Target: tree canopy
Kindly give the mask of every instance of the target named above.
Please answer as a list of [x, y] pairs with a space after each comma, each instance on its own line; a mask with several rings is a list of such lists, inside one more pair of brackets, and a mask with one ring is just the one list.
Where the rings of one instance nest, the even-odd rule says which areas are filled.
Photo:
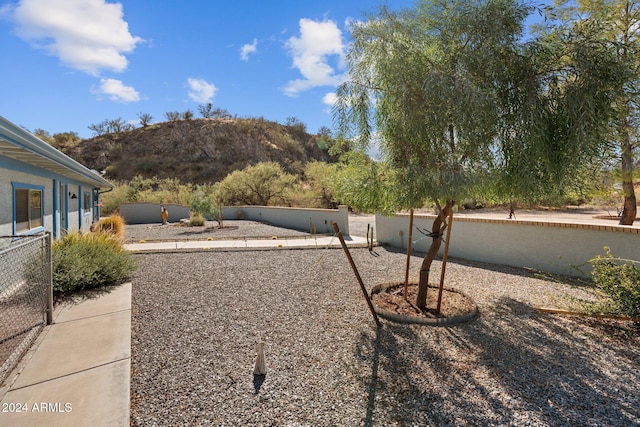
[[288, 189], [295, 183], [296, 177], [285, 172], [280, 165], [274, 162], [265, 162], [250, 166], [242, 170], [236, 170], [215, 185], [216, 198], [224, 205], [256, 205], [267, 206], [275, 203], [283, 199]]
[[608, 147], [607, 129], [618, 71], [610, 49], [594, 41], [592, 25], [575, 26], [566, 31], [552, 31], [535, 38], [524, 38], [524, 21], [534, 8], [518, 0], [434, 0], [418, 2], [413, 9], [397, 12], [382, 8], [365, 22], [353, 24], [353, 42], [346, 57], [349, 79], [339, 87], [336, 113], [342, 137], [357, 140], [363, 148], [375, 137], [380, 141], [384, 159], [379, 163], [367, 163], [357, 157], [349, 201], [364, 202], [367, 208], [390, 210], [424, 206], [425, 201], [432, 201], [440, 213], [433, 226], [431, 246], [422, 264], [417, 305], [424, 308], [429, 269], [441, 243], [455, 200], [491, 193], [507, 198], [537, 200], [551, 196], [582, 180]]
[[624, 195], [624, 200], [620, 223], [626, 225], [632, 225], [638, 211], [633, 182], [634, 171], [637, 167], [640, 144], [639, 132], [640, 116], [640, 2], [632, 0], [610, 0], [597, 2], [580, 0], [579, 1], [557, 1], [552, 15], [553, 25], [545, 29], [547, 34], [553, 37], [559, 34], [580, 34], [583, 43], [599, 53], [588, 58], [574, 58], [574, 61], [589, 61], [591, 67], [598, 71], [598, 83], [602, 91], [609, 91], [612, 95], [609, 105], [608, 128], [599, 136], [612, 144], [608, 148], [611, 155], [618, 158]]
[[533, 8], [516, 0], [445, 0], [418, 2], [415, 9], [395, 13], [383, 8], [366, 22], [357, 24], [353, 28], [353, 44], [347, 55], [349, 78], [338, 90], [337, 118], [343, 135], [366, 145], [375, 133], [381, 143], [385, 161], [399, 176], [387, 190], [398, 193], [392, 198], [395, 209], [422, 206], [425, 200], [458, 200], [492, 192], [507, 198], [538, 200], [564, 190], [593, 168], [589, 167], [603, 150], [602, 124], [608, 116], [612, 93], [600, 84], [603, 79], [615, 80], [615, 69], [608, 52], [581, 33], [555, 33], [543, 39], [524, 39], [524, 21]]

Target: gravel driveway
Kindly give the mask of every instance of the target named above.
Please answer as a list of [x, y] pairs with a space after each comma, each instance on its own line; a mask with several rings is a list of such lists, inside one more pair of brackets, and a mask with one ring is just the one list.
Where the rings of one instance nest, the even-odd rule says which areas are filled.
[[[468, 426], [488, 425], [571, 426], [582, 425], [619, 426], [640, 425], [640, 337], [622, 324], [538, 313], [533, 307], [569, 307], [575, 298], [592, 298], [589, 288], [556, 280], [543, 280], [522, 270], [453, 260], [447, 266], [447, 284], [466, 292], [478, 305], [482, 315], [472, 323], [450, 327], [409, 326], [383, 321], [383, 327], [377, 330], [342, 249], [279, 250], [268, 251], [135, 254], [139, 267], [132, 280], [132, 341], [131, 424], [137, 426]], [[365, 249], [351, 250], [368, 289], [379, 283], [404, 280], [405, 255], [390, 249], [376, 248], [374, 254]], [[266, 337], [267, 376], [253, 377], [255, 349], [263, 333]], [[420, 256], [412, 258], [412, 276], [417, 279]], [[434, 262], [434, 270], [439, 272], [440, 263]]]

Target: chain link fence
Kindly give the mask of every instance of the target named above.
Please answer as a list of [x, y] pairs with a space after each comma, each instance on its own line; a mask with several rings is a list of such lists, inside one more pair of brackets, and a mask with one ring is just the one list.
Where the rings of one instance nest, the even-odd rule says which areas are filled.
[[51, 237], [49, 233], [31, 236], [0, 236], [0, 383], [5, 380], [33, 343], [46, 324], [52, 324], [52, 310], [53, 306], [51, 268]]

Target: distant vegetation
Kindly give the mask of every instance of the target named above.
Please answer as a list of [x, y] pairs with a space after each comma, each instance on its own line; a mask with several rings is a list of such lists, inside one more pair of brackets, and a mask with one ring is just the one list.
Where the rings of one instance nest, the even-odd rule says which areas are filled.
[[[117, 212], [120, 203], [142, 201], [162, 203], [175, 203], [191, 206], [196, 198], [209, 197], [213, 206], [226, 205], [259, 204], [322, 208], [333, 208], [342, 203], [352, 203], [354, 185], [375, 186], [379, 176], [378, 166], [366, 156], [350, 152], [350, 143], [335, 139], [329, 127], [322, 127], [316, 135], [307, 133], [306, 125], [295, 117], [288, 117], [283, 125], [263, 118], [238, 118], [226, 110], [208, 104], [197, 107], [201, 118], [194, 118], [192, 111], [165, 113], [166, 122], [153, 123], [153, 116], [138, 112], [139, 128], [120, 118], [110, 119], [88, 126], [96, 135], [90, 139], [81, 139], [76, 132], [65, 132], [52, 135], [41, 129], [35, 129], [34, 134], [91, 169], [103, 172], [106, 178], [116, 184], [116, 189], [102, 196], [102, 214]], [[620, 194], [616, 192], [613, 185], [620, 173], [603, 171], [599, 183], [573, 187], [581, 191], [568, 190], [559, 197], [543, 201], [548, 206], [573, 205], [588, 203], [611, 207], [613, 214], [620, 203]], [[461, 208], [486, 207], [510, 203], [502, 198], [485, 195], [483, 199], [460, 201]], [[379, 201], [371, 199], [372, 209]], [[359, 183], [353, 181], [359, 175]]]
[[317, 161], [306, 163], [301, 175], [294, 175], [287, 172], [276, 162], [262, 162], [231, 173], [217, 184], [200, 184], [184, 183], [176, 178], [145, 178], [139, 175], [128, 181], [116, 182], [115, 190], [103, 194], [101, 198], [102, 204], [102, 214], [110, 214], [118, 211], [120, 204], [128, 202], [150, 202], [166, 204], [180, 204], [192, 207], [193, 211], [215, 217], [218, 207], [222, 205], [274, 205], [316, 208], [336, 208], [340, 200], [334, 195], [335, 181], [338, 176], [338, 165]]
[[288, 117], [285, 125], [259, 118], [235, 118], [225, 110], [206, 105], [199, 107], [200, 114], [207, 118], [195, 118], [191, 111], [165, 113], [167, 121], [151, 124], [152, 117], [139, 112], [141, 127], [135, 128], [121, 119], [108, 120], [89, 126], [95, 133], [94, 137], [87, 139], [72, 138], [62, 144], [53, 143], [68, 155], [91, 169], [104, 172], [106, 179], [121, 181], [129, 181], [136, 177], [166, 179], [179, 178], [182, 183], [202, 184], [212, 184], [223, 179], [232, 172], [263, 162], [277, 163], [285, 172], [300, 177], [307, 163], [314, 161], [333, 163], [338, 161], [340, 152], [335, 150], [336, 142], [328, 128], [323, 128], [319, 134], [309, 134], [304, 123], [294, 117]]

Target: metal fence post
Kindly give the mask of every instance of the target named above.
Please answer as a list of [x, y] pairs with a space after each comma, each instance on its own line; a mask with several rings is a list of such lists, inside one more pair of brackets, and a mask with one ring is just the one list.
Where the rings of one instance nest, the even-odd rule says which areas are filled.
[[47, 231], [46, 234], [45, 245], [46, 243], [46, 256], [45, 275], [45, 279], [47, 283], [47, 297], [46, 320], [47, 325], [53, 325], [53, 288], [52, 265], [52, 237], [51, 233]]

